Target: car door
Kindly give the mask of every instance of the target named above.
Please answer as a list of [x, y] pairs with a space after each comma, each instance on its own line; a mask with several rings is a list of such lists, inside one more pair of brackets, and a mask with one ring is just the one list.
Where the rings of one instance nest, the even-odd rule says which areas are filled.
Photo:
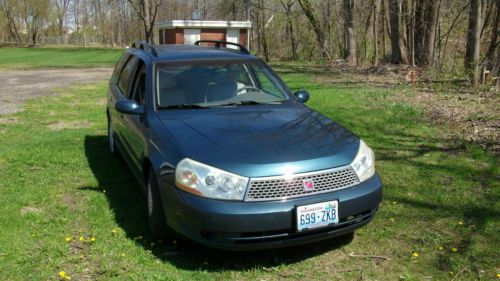
[[107, 111], [109, 120], [115, 134], [118, 145], [120, 141], [118, 134], [118, 128], [120, 124], [119, 112], [115, 108], [117, 102], [126, 99], [119, 87], [118, 84], [125, 66], [131, 57], [130, 53], [124, 53], [116, 65], [110, 80], [109, 82], [108, 95], [108, 106]]
[[[124, 144], [130, 157], [130, 163], [135, 172], [140, 173], [142, 169], [142, 160], [144, 156], [145, 149], [147, 142], [147, 136], [148, 130], [145, 124], [145, 115], [140, 115], [124, 114], [122, 117], [123, 127], [121, 132]], [[140, 59], [139, 59], [129, 94], [127, 98], [134, 101], [141, 106], [145, 106], [146, 96], [147, 77], [146, 64]]]
[[115, 103], [128, 99], [131, 94], [131, 90], [138, 64], [139, 64], [139, 60], [135, 55], [130, 55], [115, 83], [112, 83], [111, 87], [113, 93], [111, 97], [112, 101], [111, 103], [113, 104], [110, 109], [110, 116], [112, 120], [114, 130], [117, 142], [121, 149], [122, 153], [126, 160], [130, 160], [130, 151], [129, 146], [126, 142], [124, 136], [125, 126], [124, 119], [126, 115], [115, 110]]

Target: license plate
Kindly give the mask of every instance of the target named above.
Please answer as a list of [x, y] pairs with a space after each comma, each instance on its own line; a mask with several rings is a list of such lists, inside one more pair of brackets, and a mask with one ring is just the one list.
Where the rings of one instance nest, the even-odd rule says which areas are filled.
[[300, 206], [296, 207], [297, 226], [297, 230], [300, 231], [307, 229], [312, 229], [326, 226], [332, 224], [338, 223], [338, 201], [330, 201], [326, 202]]

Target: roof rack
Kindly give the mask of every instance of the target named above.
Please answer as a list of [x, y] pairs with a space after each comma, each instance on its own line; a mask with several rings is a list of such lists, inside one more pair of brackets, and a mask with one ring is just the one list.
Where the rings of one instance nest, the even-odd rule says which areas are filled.
[[137, 41], [132, 44], [132, 48], [140, 49], [150, 53], [154, 56], [158, 56], [158, 54], [154, 46], [151, 44], [147, 42], [143, 41]]
[[246, 54], [250, 54], [250, 53], [243, 45], [236, 43], [223, 41], [213, 40], [199, 40], [195, 42], [194, 45], [200, 46], [200, 43], [213, 43], [216, 49], [217, 48], [221, 48], [221, 45], [226, 45], [226, 49], [227, 47], [227, 45], [231, 45], [236, 46], [238, 47], [240, 52], [242, 52]]

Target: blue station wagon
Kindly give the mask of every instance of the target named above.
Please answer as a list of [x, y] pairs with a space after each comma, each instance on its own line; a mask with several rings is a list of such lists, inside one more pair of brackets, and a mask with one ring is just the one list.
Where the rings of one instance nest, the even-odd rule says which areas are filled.
[[117, 64], [109, 83], [107, 106], [109, 149], [112, 154], [121, 154], [130, 167], [147, 196], [149, 224], [153, 238], [162, 239], [172, 230], [185, 237], [215, 248], [238, 250], [252, 250], [297, 245], [348, 234], [370, 222], [377, 210], [382, 198], [382, 184], [374, 165], [374, 153], [362, 140], [336, 122], [304, 105], [310, 95], [304, 90], [293, 93], [270, 67], [239, 44], [215, 41], [199, 41], [194, 45], [175, 45], [155, 46], [139, 41], [125, 52]]

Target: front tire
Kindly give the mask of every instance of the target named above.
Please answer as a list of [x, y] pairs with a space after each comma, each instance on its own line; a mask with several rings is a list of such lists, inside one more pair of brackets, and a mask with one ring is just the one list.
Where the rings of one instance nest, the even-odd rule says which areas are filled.
[[147, 185], [147, 192], [148, 214], [149, 223], [152, 236], [153, 240], [161, 240], [166, 238], [169, 233], [169, 229], [166, 224], [165, 215], [161, 198], [158, 185], [154, 171], [151, 170], [149, 173]]

